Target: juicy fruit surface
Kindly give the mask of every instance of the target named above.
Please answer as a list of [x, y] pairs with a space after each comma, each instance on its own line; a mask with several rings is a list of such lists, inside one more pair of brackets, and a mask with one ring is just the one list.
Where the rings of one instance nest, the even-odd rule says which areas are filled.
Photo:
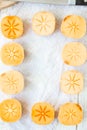
[[69, 43], [65, 45], [62, 52], [62, 56], [64, 63], [65, 63], [72, 66], [79, 66], [85, 63], [85, 62], [87, 58], [87, 52], [86, 48], [83, 44], [76, 42], [71, 42], [73, 43]]
[[1, 59], [4, 64], [9, 65], [14, 65], [12, 66], [18, 65], [22, 63], [24, 58], [24, 50], [22, 46], [20, 44], [16, 43], [10, 43], [6, 44], [2, 47], [1, 52]]
[[0, 88], [4, 93], [9, 94], [16, 94], [22, 91], [24, 87], [24, 78], [23, 76], [20, 72], [16, 71], [15, 71], [11, 70], [13, 71], [8, 71], [4, 73], [3, 72], [0, 76]]
[[86, 22], [84, 18], [80, 16], [74, 15], [68, 15], [70, 16], [66, 16], [62, 22], [61, 27], [61, 31], [65, 36], [73, 38], [80, 38], [84, 36], [86, 32]]
[[50, 104], [46, 103], [38, 103], [34, 105], [32, 109], [32, 119], [35, 123], [39, 124], [44, 125], [48, 124], [52, 122], [54, 118], [54, 110], [52, 106]]
[[0, 105], [0, 115], [1, 119], [5, 122], [15, 122], [21, 118], [22, 113], [22, 109], [21, 105], [19, 101], [15, 99], [7, 99], [9, 100], [4, 100]]
[[40, 35], [48, 35], [52, 34], [55, 30], [55, 26], [56, 22], [55, 18], [53, 14], [48, 12], [39, 12], [35, 14], [32, 20], [32, 27], [33, 31]]
[[62, 74], [61, 81], [61, 90], [66, 93], [69, 94], [77, 94], [81, 92], [83, 88], [83, 76], [80, 72], [72, 70], [68, 71], [67, 71]]
[[82, 120], [83, 116], [83, 112], [81, 106], [79, 104], [71, 103], [67, 103], [63, 105], [62, 105], [59, 110], [59, 112], [58, 119], [61, 124], [68, 125], [75, 125], [79, 124]]
[[5, 17], [4, 17], [1, 23], [1, 26], [2, 32], [5, 37], [13, 39], [16, 38], [20, 37], [23, 33], [23, 23], [21, 19], [17, 16], [7, 16]]

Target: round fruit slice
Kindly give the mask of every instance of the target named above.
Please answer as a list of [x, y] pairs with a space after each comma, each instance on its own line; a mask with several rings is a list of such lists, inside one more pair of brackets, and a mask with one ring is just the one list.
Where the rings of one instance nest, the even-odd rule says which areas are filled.
[[40, 35], [44, 35], [43, 36], [52, 34], [55, 30], [56, 20], [53, 14], [49, 12], [39, 12], [35, 14], [32, 20], [32, 28], [34, 32]]
[[7, 16], [3, 18], [1, 23], [1, 27], [3, 35], [8, 38], [13, 39], [20, 37], [23, 33], [23, 23], [21, 19], [17, 16]]
[[67, 94], [77, 94], [81, 92], [83, 88], [83, 76], [80, 72], [73, 70], [68, 71], [64, 72], [61, 78], [61, 90]]
[[9, 65], [14, 65], [12, 66], [18, 65], [22, 63], [24, 58], [24, 51], [23, 47], [19, 44], [15, 43], [10, 43], [6, 44], [2, 47], [1, 52], [1, 59], [4, 64]]
[[69, 43], [65, 45], [63, 49], [62, 56], [64, 63], [65, 63], [72, 66], [79, 66], [83, 64], [83, 62], [84, 64], [87, 58], [87, 52], [86, 48], [83, 44], [76, 42], [71, 42], [73, 43]]
[[9, 100], [4, 100], [0, 105], [0, 115], [1, 119], [5, 122], [15, 122], [21, 118], [22, 112], [22, 108], [21, 104], [18, 100], [14, 99], [7, 99]]
[[75, 103], [67, 103], [63, 105], [62, 105], [59, 110], [59, 112], [58, 119], [61, 124], [68, 125], [76, 125], [80, 123], [82, 121], [83, 117], [83, 111], [80, 105]]
[[66, 36], [72, 38], [80, 38], [84, 36], [86, 32], [86, 22], [84, 18], [80, 16], [74, 15], [68, 15], [70, 16], [66, 16], [62, 22], [61, 27], [61, 32]]
[[52, 106], [50, 104], [46, 103], [37, 103], [33, 106], [32, 110], [32, 114], [31, 117], [32, 115], [32, 120], [36, 123], [41, 125], [45, 125], [51, 123], [53, 121], [54, 117], [54, 110]]
[[3, 92], [7, 94], [15, 94], [19, 93], [23, 90], [24, 86], [24, 78], [23, 76], [20, 72], [16, 71], [11, 70], [13, 71], [8, 71], [4, 73], [3, 72], [0, 76], [0, 87]]

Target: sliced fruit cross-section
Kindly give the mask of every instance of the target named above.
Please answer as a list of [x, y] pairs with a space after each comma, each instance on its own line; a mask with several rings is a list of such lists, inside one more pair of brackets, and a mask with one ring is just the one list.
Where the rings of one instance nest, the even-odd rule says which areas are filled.
[[71, 43], [67, 43], [64, 47], [62, 52], [62, 56], [64, 63], [65, 63], [72, 66], [79, 66], [83, 64], [84, 64], [87, 58], [87, 52], [86, 47], [81, 43], [77, 42], [73, 42]]
[[16, 71], [15, 71], [11, 70], [13, 71], [8, 71], [4, 73], [3, 72], [0, 76], [0, 88], [4, 93], [9, 94], [16, 94], [22, 91], [24, 87], [24, 78], [23, 76], [20, 72]]
[[76, 125], [80, 123], [82, 121], [83, 117], [83, 111], [80, 105], [75, 103], [67, 103], [63, 105], [62, 105], [59, 110], [59, 112], [58, 119], [61, 124], [68, 125]]
[[66, 71], [62, 74], [61, 81], [61, 90], [66, 93], [69, 94], [77, 94], [81, 92], [83, 88], [83, 76], [80, 72], [73, 70], [69, 70], [71, 71]]
[[22, 63], [24, 58], [24, 50], [22, 46], [20, 44], [16, 43], [10, 43], [6, 44], [2, 47], [1, 52], [1, 59], [4, 64], [9, 65], [14, 65], [12, 66], [18, 65]]
[[32, 119], [35, 123], [44, 125], [48, 124], [52, 122], [54, 118], [54, 110], [52, 106], [50, 104], [46, 103], [37, 103], [33, 106], [32, 111], [32, 116], [31, 114], [32, 118]]
[[16, 38], [20, 37], [23, 33], [23, 23], [21, 19], [17, 16], [7, 16], [3, 18], [1, 24], [1, 26], [2, 32], [5, 37], [13, 39]]
[[73, 38], [80, 38], [84, 36], [86, 32], [86, 22], [84, 18], [80, 16], [74, 15], [68, 15], [70, 16], [66, 16], [62, 22], [61, 27], [61, 31], [65, 36]]
[[32, 20], [32, 28], [34, 32], [40, 35], [44, 35], [43, 36], [52, 34], [55, 30], [55, 26], [56, 22], [55, 18], [53, 14], [49, 12], [41, 11], [43, 12], [39, 12], [35, 14]]
[[22, 113], [22, 109], [21, 104], [18, 100], [14, 99], [6, 99], [8, 100], [4, 100], [0, 105], [0, 117], [3, 121], [8, 122], [14, 122], [18, 121], [21, 117]]

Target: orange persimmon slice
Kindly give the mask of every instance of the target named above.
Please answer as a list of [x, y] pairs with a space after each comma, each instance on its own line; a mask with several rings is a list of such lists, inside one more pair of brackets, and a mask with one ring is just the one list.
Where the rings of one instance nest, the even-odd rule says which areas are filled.
[[80, 123], [82, 121], [83, 117], [83, 111], [80, 105], [75, 103], [68, 103], [64, 104], [60, 107], [59, 112], [58, 119], [61, 124], [68, 125], [76, 125]]
[[0, 118], [5, 122], [14, 122], [18, 121], [21, 117], [22, 113], [22, 108], [21, 104], [18, 100], [14, 99], [6, 99], [8, 100], [4, 100], [0, 105]]
[[1, 27], [3, 35], [8, 38], [13, 39], [20, 37], [23, 33], [23, 23], [21, 19], [17, 16], [7, 16], [3, 18], [1, 22]]
[[52, 13], [44, 11], [42, 11], [37, 13], [33, 16], [32, 23], [32, 27], [33, 31], [39, 35], [45, 36], [50, 35], [55, 31], [56, 21], [55, 17]]
[[64, 93], [69, 94], [77, 94], [81, 92], [83, 88], [83, 76], [79, 71], [73, 70], [68, 70], [70, 71], [66, 71], [62, 74], [61, 79], [61, 89]]
[[24, 50], [22, 46], [20, 44], [16, 43], [8, 43], [4, 45], [1, 50], [1, 59], [4, 64], [13, 66], [18, 65], [22, 63], [24, 59]]
[[72, 43], [67, 43], [64, 47], [62, 53], [62, 58], [65, 64], [67, 64], [73, 66], [79, 66], [85, 63], [87, 59], [87, 52], [86, 48], [82, 43], [76, 42], [70, 42]]
[[84, 36], [86, 32], [86, 22], [84, 18], [80, 16], [76, 15], [68, 15], [70, 16], [66, 16], [62, 22], [61, 27], [61, 32], [66, 36], [72, 38], [80, 38]]
[[52, 122], [54, 118], [54, 110], [52, 106], [50, 104], [46, 103], [36, 103], [32, 108], [32, 114], [31, 112], [32, 120], [36, 123], [41, 125], [45, 125], [48, 124]]
[[23, 75], [19, 72], [14, 70], [9, 71], [5, 72], [0, 75], [0, 88], [4, 93], [9, 94], [15, 94], [19, 93], [23, 90], [24, 86], [24, 79]]

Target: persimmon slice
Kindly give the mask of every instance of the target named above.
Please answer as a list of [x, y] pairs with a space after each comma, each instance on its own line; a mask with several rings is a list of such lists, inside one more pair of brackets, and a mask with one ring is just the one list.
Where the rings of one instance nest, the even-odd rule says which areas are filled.
[[22, 108], [21, 104], [18, 100], [14, 99], [6, 99], [8, 100], [4, 100], [0, 105], [0, 115], [1, 119], [5, 122], [14, 122], [18, 121], [21, 117], [22, 113]]
[[61, 90], [67, 94], [77, 94], [81, 92], [83, 88], [83, 75], [79, 72], [75, 70], [69, 70], [71, 71], [66, 71], [62, 74], [61, 79]]
[[46, 103], [36, 103], [32, 108], [32, 112], [31, 117], [32, 115], [32, 120], [36, 123], [41, 125], [45, 125], [51, 123], [53, 121], [54, 117], [54, 110], [52, 106], [50, 104]]
[[83, 111], [80, 105], [75, 103], [67, 103], [63, 105], [62, 105], [59, 110], [59, 112], [58, 119], [61, 124], [68, 125], [76, 125], [80, 123], [82, 121], [83, 117]]
[[70, 16], [66, 16], [62, 22], [61, 27], [61, 32], [66, 36], [72, 38], [80, 38], [84, 36], [86, 32], [86, 22], [84, 18], [80, 16], [76, 15], [68, 15]]
[[54, 15], [52, 13], [43, 11], [41, 12], [39, 12], [34, 15], [32, 21], [32, 28], [34, 32], [40, 35], [43, 35], [44, 36], [52, 34], [55, 30], [56, 21]]
[[1, 22], [1, 27], [3, 35], [8, 38], [13, 39], [20, 37], [23, 33], [23, 23], [21, 19], [17, 16], [7, 16], [3, 18]]
[[70, 42], [72, 43], [67, 43], [64, 47], [62, 53], [62, 58], [65, 64], [67, 64], [73, 66], [79, 66], [83, 64], [84, 64], [87, 59], [87, 52], [86, 48], [82, 43], [76, 42]]
[[18, 65], [22, 63], [24, 58], [24, 50], [22, 46], [20, 44], [16, 43], [8, 43], [4, 45], [1, 50], [1, 59], [4, 64], [13, 66]]
[[23, 90], [24, 86], [24, 77], [23, 76], [20, 72], [12, 70], [11, 71], [7, 71], [7, 72], [1, 74], [0, 77], [0, 87], [3, 92], [7, 94], [15, 94], [19, 93]]

